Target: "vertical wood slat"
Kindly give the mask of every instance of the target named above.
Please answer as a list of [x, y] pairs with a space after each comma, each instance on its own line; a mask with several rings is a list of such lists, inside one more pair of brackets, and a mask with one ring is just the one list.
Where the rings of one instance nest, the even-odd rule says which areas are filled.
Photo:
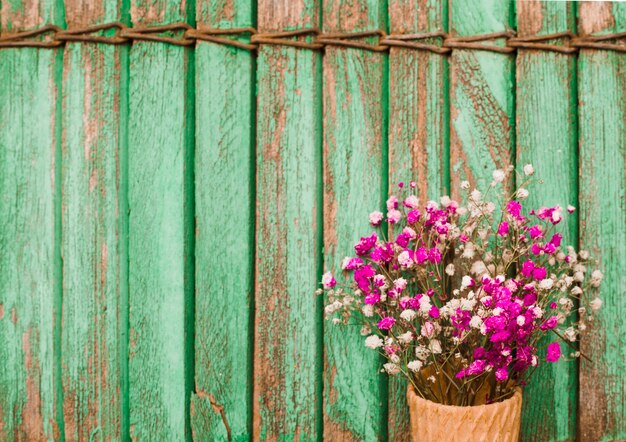
[[[517, 58], [516, 90], [517, 120], [517, 170], [523, 176], [523, 165], [533, 163], [544, 184], [531, 187], [529, 197], [524, 204], [531, 208], [543, 206], [577, 204], [576, 90], [575, 56], [552, 52], [520, 49]], [[522, 439], [539, 441], [572, 440], [576, 437], [577, 385], [577, 360], [563, 361], [558, 364], [541, 364], [525, 391], [523, 409]], [[570, 2], [517, 1], [518, 35], [525, 37], [568, 31], [575, 32], [575, 5]], [[577, 246], [577, 215], [569, 216], [566, 230], [562, 231], [565, 244]], [[542, 349], [554, 339], [549, 336], [538, 345]]]
[[[324, 240], [325, 269], [341, 272], [339, 264], [344, 256], [353, 254], [353, 244], [358, 241], [360, 231], [364, 236], [369, 231], [368, 214], [382, 207], [385, 195], [387, 178], [386, 133], [386, 55], [350, 48], [327, 47], [323, 58], [324, 86]], [[358, 327], [341, 328], [328, 324], [324, 331], [324, 439], [329, 440], [379, 440], [386, 436], [386, 377], [377, 372], [380, 367], [378, 354], [365, 347]], [[324, 32], [359, 31], [385, 28], [384, 2], [327, 0], [323, 4], [323, 28]]]
[[[62, 433], [62, 421], [58, 420], [59, 403], [58, 340], [58, 321], [60, 317], [59, 227], [58, 210], [58, 176], [59, 120], [60, 55], [58, 50], [40, 49], [7, 49], [0, 51], [0, 77], [6, 80], [0, 90], [0, 270], [0, 338], [4, 342], [0, 347], [0, 439], [21, 441], [59, 438]], [[55, 2], [34, 0], [26, 3], [15, 1], [2, 4], [1, 30], [2, 34], [34, 29], [42, 23], [55, 21], [63, 15]]]
[[[320, 55], [311, 50], [265, 45], [258, 51], [257, 90], [257, 194], [255, 303], [256, 307], [255, 331], [253, 424], [254, 440], [315, 440], [319, 435], [318, 388], [321, 356], [318, 352], [320, 322], [315, 308], [319, 303], [313, 290], [320, 275], [316, 266], [318, 262], [320, 233], [319, 178], [320, 158]], [[319, 20], [319, 4], [317, 0], [296, 0], [278, 5], [272, 0], [260, 0], [258, 4], [258, 29], [262, 32], [294, 28], [317, 27]]]
[[[397, 48], [391, 48], [389, 56], [389, 185], [393, 192], [397, 183], [414, 181], [418, 184], [417, 194], [422, 203], [449, 191], [448, 155], [449, 137], [448, 61], [446, 57], [425, 51]], [[390, 0], [388, 8], [391, 33], [413, 33], [442, 32], [447, 30], [447, 0]], [[408, 442], [410, 437], [408, 407], [406, 400], [407, 382], [398, 375], [389, 379], [389, 441]]]
[[[255, 162], [254, 109], [255, 68], [254, 53], [213, 43], [198, 42], [196, 49], [196, 102], [197, 110], [196, 153], [195, 157], [197, 237], [196, 242], [196, 337], [195, 341], [196, 393], [192, 399], [192, 427], [195, 440], [227, 441], [230, 435], [234, 441], [246, 441], [251, 439], [252, 350], [253, 328], [249, 324], [253, 317], [254, 225], [254, 166]], [[199, 27], [222, 28], [254, 27], [256, 19], [251, 0], [213, 2], [207, 0], [197, 2], [197, 18]]]
[[[187, 405], [189, 390], [189, 360], [186, 347], [193, 338], [187, 329], [188, 301], [193, 284], [192, 240], [189, 236], [190, 222], [188, 214], [193, 193], [188, 182], [194, 173], [189, 159], [193, 157], [193, 121], [187, 116], [194, 111], [189, 106], [187, 93], [193, 100], [193, 88], [187, 78], [192, 52], [182, 47], [150, 42], [135, 42], [130, 50], [129, 193], [129, 290], [130, 320], [129, 369], [130, 431], [132, 439], [181, 440], [189, 436]], [[165, 0], [149, 2], [133, 0], [131, 4], [131, 16], [133, 25], [150, 25], [186, 21], [185, 5]]]
[[[513, 163], [514, 91], [514, 56], [483, 51], [455, 49], [450, 57], [450, 157], [451, 190], [454, 196], [458, 195], [460, 181], [469, 180], [472, 186], [485, 190], [492, 180], [492, 170], [505, 168]], [[457, 36], [465, 36], [504, 31], [511, 28], [513, 20], [512, 2], [499, 0], [449, 0], [450, 8], [450, 32]]]
[[[64, 129], [62, 170], [63, 188], [63, 223], [62, 250], [64, 270], [62, 353], [65, 433], [68, 440], [87, 440], [91, 437], [122, 439], [122, 404], [124, 391], [121, 386], [122, 365], [127, 355], [121, 353], [122, 323], [127, 314], [120, 297], [126, 283], [120, 271], [126, 257], [120, 254], [119, 242], [125, 241], [118, 227], [120, 212], [120, 159], [119, 138], [120, 110], [119, 106], [121, 59], [120, 47], [80, 43], [66, 46], [64, 61], [63, 125]], [[85, 7], [84, 3], [74, 0], [65, 0], [67, 26], [78, 27], [120, 20], [120, 5], [117, 0], [97, 4], [95, 8]]]
[[[599, 291], [588, 296], [599, 295], [603, 302], [598, 318], [582, 340], [581, 349], [593, 362], [581, 360], [579, 422], [580, 440], [622, 440], [626, 438], [626, 349], [624, 317], [626, 311], [624, 297], [626, 258], [626, 239], [623, 228], [626, 224], [625, 162], [626, 150], [626, 93], [624, 87], [626, 83], [626, 56], [615, 52], [596, 50], [581, 50], [578, 65], [579, 90], [580, 164], [581, 247], [590, 250], [600, 261], [604, 279]], [[582, 2], [579, 11], [579, 34], [600, 34], [612, 32], [626, 31], [626, 5], [622, 3], [600, 2]]]

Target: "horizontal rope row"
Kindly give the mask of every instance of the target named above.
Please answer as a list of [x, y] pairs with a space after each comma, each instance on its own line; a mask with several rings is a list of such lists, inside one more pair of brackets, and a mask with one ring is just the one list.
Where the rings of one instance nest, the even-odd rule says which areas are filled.
[[[454, 49], [468, 49], [510, 54], [518, 49], [530, 49], [572, 54], [582, 49], [590, 49], [626, 52], [626, 46], [623, 41], [626, 36], [626, 32], [598, 35], [579, 36], [570, 32], [563, 32], [537, 36], [518, 37], [512, 30], [471, 36], [451, 36], [443, 32], [407, 34], [387, 34], [381, 30], [357, 32], [334, 32], [324, 33], [315, 28], [263, 33], [251, 27], [227, 29], [196, 29], [184, 23], [145, 27], [129, 27], [118, 21], [100, 25], [64, 30], [54, 25], [47, 25], [35, 30], [0, 36], [0, 48], [21, 47], [55, 48], [70, 42], [85, 42], [118, 45], [130, 44], [134, 41], [150, 41], [182, 46], [192, 46], [198, 41], [204, 41], [231, 46], [251, 51], [257, 50], [262, 45], [280, 45], [315, 50], [320, 50], [327, 46], [341, 46], [379, 52], [384, 52], [394, 47], [428, 51], [440, 54], [450, 53]], [[103, 35], [108, 31], [111, 35]]]

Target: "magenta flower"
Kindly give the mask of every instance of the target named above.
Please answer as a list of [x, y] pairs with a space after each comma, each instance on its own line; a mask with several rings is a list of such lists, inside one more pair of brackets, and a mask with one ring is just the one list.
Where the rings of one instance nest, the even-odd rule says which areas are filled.
[[543, 235], [542, 229], [540, 225], [536, 225], [531, 227], [527, 230], [531, 238], [534, 239], [542, 237]]
[[413, 210], [407, 213], [407, 220], [409, 224], [413, 224], [419, 221], [420, 217], [420, 213], [419, 210]]
[[377, 325], [380, 330], [389, 330], [392, 328], [396, 321], [396, 319], [392, 317], [385, 317], [379, 321]]
[[437, 306], [434, 305], [430, 308], [429, 312], [429, 316], [433, 318], [434, 319], [438, 319], [440, 316], [440, 312]]
[[545, 278], [547, 274], [547, 272], [545, 268], [543, 267], [537, 267], [539, 268], [535, 268], [532, 273], [534, 279], [537, 280], [541, 280]]
[[441, 253], [438, 248], [431, 248], [428, 253], [428, 259], [434, 264], [436, 264], [440, 263], [442, 258]]
[[546, 361], [551, 362], [557, 362], [559, 359], [561, 355], [561, 351], [560, 346], [558, 342], [553, 342], [548, 345], [546, 357]]
[[495, 376], [497, 381], [503, 381], [508, 379], [508, 371], [506, 367], [504, 367], [497, 369], [495, 372]]
[[428, 251], [423, 247], [419, 247], [415, 253], [415, 260], [418, 264], [422, 264], [426, 261], [428, 260]]
[[554, 245], [555, 247], [559, 247], [561, 243], [562, 239], [562, 235], [559, 233], [555, 233], [552, 237], [550, 241], [550, 244]]
[[511, 201], [507, 204], [506, 209], [509, 214], [515, 218], [520, 218], [520, 215], [522, 207], [520, 203], [517, 201]]
[[546, 320], [542, 325], [541, 323], [540, 329], [544, 331], [547, 330], [554, 329], [556, 326], [558, 322], [558, 317], [556, 316], [552, 316]]
[[505, 221], [504, 221], [500, 223], [497, 234], [503, 237], [507, 235], [509, 231], [509, 224]]
[[371, 236], [367, 237], [362, 237], [360, 241], [354, 246], [355, 252], [356, 250], [357, 255], [362, 256], [366, 254], [369, 250], [373, 248], [376, 243], [378, 238], [375, 232]]
[[342, 268], [345, 270], [355, 270], [362, 266], [363, 264], [363, 260], [359, 258], [352, 258], [346, 257], [348, 258], [345, 258], [342, 264]]

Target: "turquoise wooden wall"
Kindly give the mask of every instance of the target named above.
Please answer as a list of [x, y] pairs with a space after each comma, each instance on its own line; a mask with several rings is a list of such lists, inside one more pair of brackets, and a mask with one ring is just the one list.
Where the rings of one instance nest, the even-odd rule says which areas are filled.
[[[378, 374], [380, 360], [363, 346], [358, 331], [332, 328], [322, 321], [322, 300], [313, 293], [323, 271], [336, 269], [375, 206], [382, 206], [392, 182], [416, 180], [421, 199], [457, 190], [462, 179], [484, 186], [494, 168], [533, 163], [545, 182], [532, 201], [577, 205], [579, 221], [566, 232], [566, 240], [600, 256], [606, 283], [600, 291], [604, 304], [598, 321], [583, 340], [581, 349], [594, 360], [543, 366], [524, 395], [523, 441], [605, 441], [626, 439], [626, 231], [626, 54], [615, 51], [585, 48], [574, 54], [522, 49], [510, 54], [462, 48], [446, 54], [396, 47], [384, 53], [328, 45], [324, 51], [264, 44], [255, 52], [203, 41], [189, 47], [139, 40], [130, 46], [72, 42], [54, 49], [0, 48], [0, 441], [78, 440], [241, 441], [253, 440], [409, 441], [404, 382]], [[1, 37], [53, 23], [66, 30], [116, 21], [136, 27], [181, 22], [200, 28], [256, 28], [260, 33], [318, 27], [324, 32], [353, 32], [379, 29], [398, 34], [446, 32], [458, 37], [513, 30], [521, 37], [566, 32], [597, 35], [626, 31], [626, 4], [617, 2], [566, 2], [478, 0], [0, 0]]]

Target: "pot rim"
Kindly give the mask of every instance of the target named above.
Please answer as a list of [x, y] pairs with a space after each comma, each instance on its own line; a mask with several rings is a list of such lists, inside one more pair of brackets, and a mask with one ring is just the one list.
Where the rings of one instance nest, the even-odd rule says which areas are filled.
[[521, 403], [522, 399], [522, 387], [517, 386], [513, 395], [505, 400], [489, 404], [473, 405], [462, 406], [442, 404], [423, 398], [416, 392], [412, 384], [409, 384], [407, 390], [407, 401], [421, 402], [435, 405], [444, 409], [452, 410], [465, 409], [477, 409], [496, 406], [507, 406], [511, 404], [511, 402], [517, 402]]

